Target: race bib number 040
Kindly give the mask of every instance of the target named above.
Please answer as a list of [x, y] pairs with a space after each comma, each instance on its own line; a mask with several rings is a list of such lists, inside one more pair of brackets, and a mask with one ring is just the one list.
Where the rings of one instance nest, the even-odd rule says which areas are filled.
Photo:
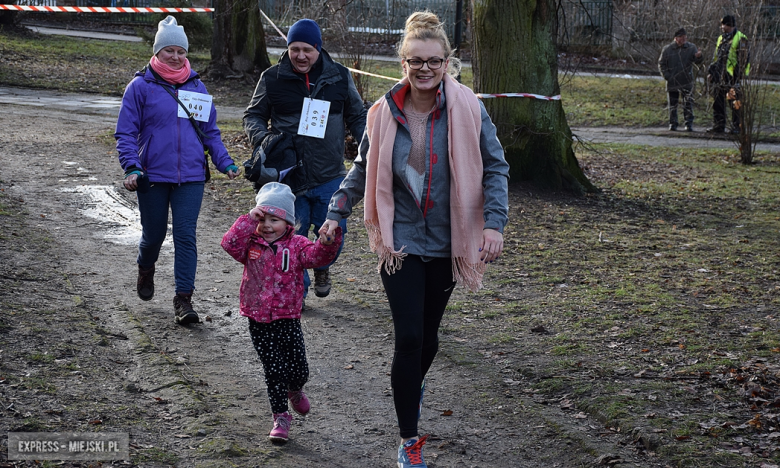
[[325, 131], [327, 126], [330, 103], [327, 101], [305, 98], [304, 101], [298, 131], [298, 135], [313, 137], [322, 139], [325, 135]]
[[[180, 101], [186, 106], [189, 111], [197, 121], [208, 122], [212, 104], [212, 96], [205, 94], [195, 92], [179, 90], [178, 95]], [[178, 117], [184, 118], [188, 118], [188, 116], [182, 107], [178, 105]]]

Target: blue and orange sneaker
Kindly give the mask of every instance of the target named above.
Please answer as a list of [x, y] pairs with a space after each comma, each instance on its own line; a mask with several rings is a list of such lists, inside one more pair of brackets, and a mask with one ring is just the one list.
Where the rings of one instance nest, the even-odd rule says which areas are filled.
[[398, 468], [427, 468], [427, 465], [424, 461], [422, 453], [422, 448], [426, 441], [428, 434], [419, 439], [411, 439], [399, 446], [398, 453], [397, 464]]

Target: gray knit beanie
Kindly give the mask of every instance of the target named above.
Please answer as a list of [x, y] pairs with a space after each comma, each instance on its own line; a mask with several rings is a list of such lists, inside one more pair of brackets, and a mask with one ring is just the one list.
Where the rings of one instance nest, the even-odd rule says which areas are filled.
[[158, 29], [153, 46], [153, 54], [156, 55], [162, 48], [173, 45], [181, 47], [186, 50], [188, 50], [188, 39], [184, 31], [183, 26], [179, 26], [176, 19], [170, 15], [158, 23]]
[[256, 196], [256, 205], [264, 212], [285, 220], [289, 225], [295, 225], [295, 209], [294, 207], [295, 197], [289, 186], [276, 182], [271, 182], [264, 185], [259, 191]]

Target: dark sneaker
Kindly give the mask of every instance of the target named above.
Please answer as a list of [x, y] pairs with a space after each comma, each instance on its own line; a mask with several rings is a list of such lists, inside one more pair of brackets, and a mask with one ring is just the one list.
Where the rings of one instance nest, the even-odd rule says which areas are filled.
[[191, 298], [192, 294], [183, 294], [179, 293], [174, 297], [173, 301], [175, 313], [175, 321], [178, 323], [183, 325], [193, 323], [199, 323], [200, 321], [198, 314], [193, 309], [191, 302]]
[[329, 269], [324, 270], [314, 270], [314, 289], [316, 297], [326, 297], [329, 295], [331, 288], [331, 283], [329, 275]]
[[148, 269], [144, 269], [138, 264], [137, 291], [138, 296], [141, 300], [148, 301], [154, 297], [154, 280], [155, 266], [153, 265]]
[[685, 124], [685, 131], [688, 132], [692, 132], [693, 130], [692, 125], [687, 124], [686, 126]]
[[706, 131], [706, 133], [724, 133], [725, 129], [722, 127], [711, 127], [713, 128], [708, 128]]
[[424, 462], [422, 454], [422, 448], [428, 437], [427, 435], [419, 439], [411, 439], [399, 447], [398, 451], [397, 464], [398, 468], [427, 468], [427, 464]]
[[273, 442], [283, 443], [287, 442], [289, 435], [289, 431], [293, 417], [288, 412], [273, 414], [274, 423], [273, 428], [269, 434], [268, 438]]
[[673, 124], [672, 123], [669, 127], [669, 131], [676, 131], [678, 127], [677, 125]]
[[288, 391], [288, 398], [290, 402], [291, 406], [294, 411], [300, 415], [305, 416], [310, 410], [310, 404], [309, 400], [305, 394], [301, 389], [297, 391]]

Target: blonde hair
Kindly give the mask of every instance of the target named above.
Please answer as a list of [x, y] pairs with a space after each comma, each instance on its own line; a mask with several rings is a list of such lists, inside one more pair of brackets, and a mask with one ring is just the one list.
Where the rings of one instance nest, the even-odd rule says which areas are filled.
[[443, 24], [435, 13], [426, 10], [413, 13], [406, 19], [404, 37], [397, 43], [396, 50], [399, 58], [405, 59], [408, 48], [408, 42], [411, 40], [434, 40], [439, 41], [444, 50], [445, 60], [448, 60], [447, 73], [454, 77], [459, 75], [461, 70], [461, 62], [458, 58], [454, 56], [455, 52], [451, 46]]

